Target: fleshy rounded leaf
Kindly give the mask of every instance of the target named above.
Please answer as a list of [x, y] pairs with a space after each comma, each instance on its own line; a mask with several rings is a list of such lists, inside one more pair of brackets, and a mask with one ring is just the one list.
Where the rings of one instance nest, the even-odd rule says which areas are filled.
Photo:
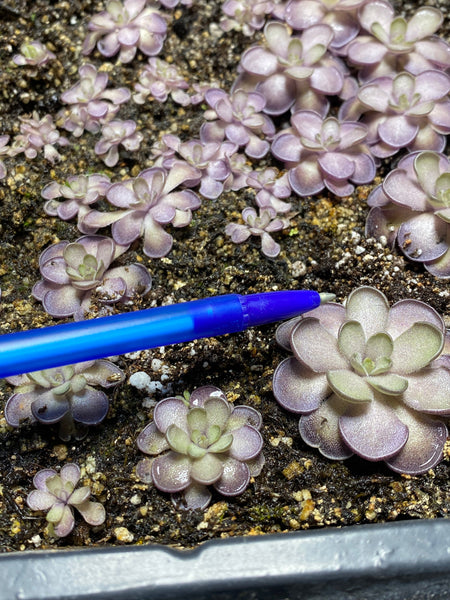
[[423, 369], [417, 374], [412, 374], [408, 375], [408, 387], [405, 391], [402, 398], [405, 404], [417, 411], [432, 414], [450, 415], [450, 370], [444, 367]]
[[182, 429], [181, 429], [176, 425], [173, 424], [168, 427], [166, 431], [165, 436], [170, 447], [174, 451], [180, 454], [187, 454], [191, 441], [188, 434]]
[[302, 416], [299, 423], [299, 429], [302, 439], [309, 445], [319, 449], [322, 455], [332, 460], [343, 460], [352, 456], [353, 452], [345, 443], [339, 431], [338, 423], [340, 415], [345, 411], [345, 406], [340, 399], [334, 395], [322, 403], [320, 407], [315, 411], [306, 416]]
[[55, 501], [55, 496], [46, 491], [38, 490], [33, 490], [28, 494], [27, 499], [27, 503], [29, 507], [33, 510], [40, 511], [48, 511], [51, 507]]
[[[55, 533], [58, 537], [64, 537], [68, 535], [73, 529], [75, 524], [73, 513], [69, 506], [65, 506], [62, 514], [57, 525], [53, 528]], [[47, 516], [48, 519], [50, 513]]]
[[408, 388], [408, 379], [394, 373], [387, 374], [384, 374], [366, 377], [366, 381], [376, 390], [387, 395], [392, 395], [394, 396], [402, 394]]
[[158, 457], [153, 460], [151, 472], [154, 485], [162, 491], [173, 493], [181, 491], [189, 485], [190, 481], [190, 459], [171, 451], [167, 453]]
[[355, 453], [367, 460], [374, 461], [385, 460], [397, 454], [405, 444], [408, 438], [408, 428], [396, 415], [392, 408], [379, 401], [375, 400], [362, 406], [354, 406], [339, 419], [339, 428], [345, 442]]
[[389, 312], [389, 305], [385, 296], [380, 292], [374, 288], [363, 286], [351, 292], [347, 300], [346, 307], [347, 320], [356, 320], [362, 325], [367, 339], [378, 332], [385, 330]]
[[370, 386], [365, 379], [360, 376], [355, 372], [343, 369], [343, 370], [327, 371], [327, 379], [328, 383], [337, 396], [351, 403], [366, 403], [373, 400], [373, 392]]
[[169, 426], [173, 424], [187, 431], [187, 416], [189, 409], [180, 398], [172, 397], [161, 400], [155, 407], [153, 416], [156, 427], [161, 433], [165, 434]]
[[346, 321], [341, 327], [338, 338], [338, 345], [339, 349], [349, 361], [355, 353], [363, 355], [366, 347], [366, 340], [363, 328], [358, 321]]
[[153, 484], [153, 480], [151, 472], [153, 462], [154, 462], [155, 458], [144, 458], [137, 463], [136, 470], [136, 474], [138, 478], [145, 483], [149, 484]]
[[429, 323], [423, 322], [419, 322], [414, 324], [394, 340], [394, 348], [391, 356], [392, 364], [392, 372], [403, 374], [413, 373], [425, 367], [440, 354], [444, 343], [444, 337], [441, 331], [435, 326]]
[[165, 436], [157, 428], [155, 423], [151, 422], [142, 430], [137, 439], [136, 442], [139, 449], [146, 454], [155, 455], [159, 454], [168, 449], [169, 449], [169, 445]]
[[212, 495], [206, 486], [192, 482], [182, 493], [172, 494], [172, 501], [176, 509], [181, 510], [193, 510], [197, 509], [204, 510], [210, 502]]
[[240, 461], [245, 461], [253, 459], [261, 452], [263, 444], [263, 440], [260, 432], [247, 424], [239, 429], [235, 430], [232, 435], [232, 443], [229, 452], [230, 457]]
[[109, 400], [106, 394], [87, 385], [84, 391], [78, 394], [73, 394], [71, 401], [71, 410], [73, 419], [78, 422], [88, 425], [95, 425], [101, 422], [107, 415], [109, 408]]
[[408, 410], [405, 408], [398, 408], [397, 412], [401, 419], [406, 425], [408, 429], [408, 440], [398, 454], [387, 461], [387, 465], [396, 472], [414, 475], [424, 473], [432, 468], [442, 460], [444, 445], [447, 439], [448, 431], [444, 423], [419, 414], [417, 412]]
[[332, 335], [321, 325], [319, 319], [308, 317], [301, 320], [294, 329], [291, 336], [291, 343], [292, 349], [295, 355], [300, 362], [310, 369], [316, 372], [321, 373], [331, 370], [344, 369], [348, 366], [346, 361], [343, 356], [339, 353], [337, 339]]
[[273, 392], [276, 399], [282, 407], [291, 412], [305, 414], [309, 413], [317, 409], [329, 393], [329, 387], [325, 374], [313, 372], [294, 358], [290, 357], [281, 362], [275, 371], [273, 378]]
[[82, 474], [78, 465], [74, 463], [69, 463], [64, 465], [61, 469], [60, 474], [61, 480], [65, 483], [70, 482], [74, 488], [78, 483]]
[[98, 526], [102, 524], [105, 520], [106, 516], [105, 507], [100, 503], [87, 500], [81, 504], [77, 504], [76, 508], [80, 513], [86, 522], [87, 523], [93, 526]]
[[223, 463], [223, 470], [222, 475], [218, 481], [214, 485], [215, 489], [224, 496], [235, 496], [241, 494], [248, 485], [250, 478], [250, 474], [248, 466], [246, 464], [232, 458], [230, 458]]
[[223, 469], [223, 461], [214, 454], [206, 454], [201, 458], [194, 461], [191, 466], [191, 476], [193, 480], [204, 485], [209, 485], [217, 481], [221, 477]]

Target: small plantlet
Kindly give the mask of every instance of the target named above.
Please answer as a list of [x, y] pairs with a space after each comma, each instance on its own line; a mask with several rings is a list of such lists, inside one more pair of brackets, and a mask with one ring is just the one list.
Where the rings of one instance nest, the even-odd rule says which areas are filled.
[[101, 503], [88, 500], [91, 494], [90, 487], [86, 486], [76, 489], [81, 474], [78, 465], [70, 463], [63, 466], [59, 474], [54, 469], [43, 469], [34, 476], [33, 483], [36, 489], [28, 493], [27, 504], [32, 510], [47, 512], [46, 518], [49, 523], [50, 534], [60, 537], [64, 537], [70, 534], [74, 527], [75, 523], [73, 508], [77, 509], [87, 523], [93, 526], [100, 526], [106, 519], [105, 509]]
[[140, 450], [153, 458], [145, 458], [138, 463], [136, 471], [139, 478], [146, 483], [153, 483], [159, 490], [170, 493], [175, 506], [187, 509], [204, 508], [210, 503], [211, 495], [208, 486], [212, 485], [221, 495], [232, 496], [241, 494], [249, 484], [250, 478], [259, 474], [264, 463], [264, 458], [261, 452], [263, 443], [259, 429], [262, 422], [259, 412], [247, 406], [232, 407], [221, 390], [213, 386], [205, 386], [197, 389], [189, 396], [166, 398], [157, 404], [154, 411], [154, 421], [147, 425], [138, 437], [137, 444]]

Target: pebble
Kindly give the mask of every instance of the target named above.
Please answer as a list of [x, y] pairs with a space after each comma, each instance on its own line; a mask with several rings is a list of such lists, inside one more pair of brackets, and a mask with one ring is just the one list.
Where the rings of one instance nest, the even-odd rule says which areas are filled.
[[114, 534], [117, 540], [124, 543], [132, 543], [134, 539], [134, 535], [125, 527], [118, 527], [114, 529]]

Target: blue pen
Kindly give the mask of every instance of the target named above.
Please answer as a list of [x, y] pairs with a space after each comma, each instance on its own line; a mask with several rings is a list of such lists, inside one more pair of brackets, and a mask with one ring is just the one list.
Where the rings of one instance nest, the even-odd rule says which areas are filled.
[[294, 317], [317, 307], [322, 303], [332, 300], [336, 296], [307, 290], [293, 290], [243, 295], [231, 294], [104, 317], [15, 333], [6, 334], [0, 337], [0, 378], [141, 350], [242, 331], [249, 327], [262, 325]]

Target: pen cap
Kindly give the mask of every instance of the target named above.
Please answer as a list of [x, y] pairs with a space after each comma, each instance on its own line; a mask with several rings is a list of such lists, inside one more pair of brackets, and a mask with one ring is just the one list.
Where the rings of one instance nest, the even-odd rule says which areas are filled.
[[292, 290], [288, 291], [282, 291], [253, 294], [239, 297], [244, 312], [245, 326], [249, 327], [262, 325], [291, 318], [318, 307], [321, 303], [321, 299], [319, 293], [309, 290]]

